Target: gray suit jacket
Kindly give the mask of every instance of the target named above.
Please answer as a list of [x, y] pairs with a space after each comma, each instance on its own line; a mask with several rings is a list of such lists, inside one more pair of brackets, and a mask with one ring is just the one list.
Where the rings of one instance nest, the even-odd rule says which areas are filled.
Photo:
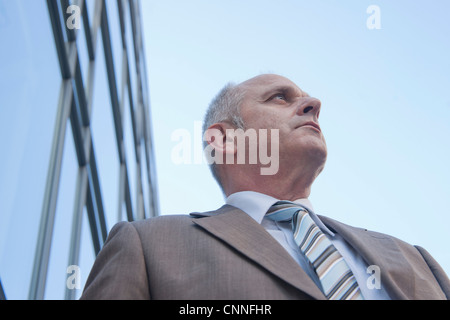
[[[181, 216], [162, 216], [132, 223], [121, 222], [112, 229], [104, 246], [96, 260], [87, 281], [81, 299], [298, 299], [325, 299], [324, 295], [296, 262], [268, 232], [244, 212], [232, 206], [226, 205], [215, 211]], [[450, 280], [438, 264], [425, 250], [387, 235], [349, 226], [325, 217], [320, 217], [327, 226], [338, 233], [360, 253], [368, 264], [379, 266], [383, 285], [393, 299], [450, 299]]]

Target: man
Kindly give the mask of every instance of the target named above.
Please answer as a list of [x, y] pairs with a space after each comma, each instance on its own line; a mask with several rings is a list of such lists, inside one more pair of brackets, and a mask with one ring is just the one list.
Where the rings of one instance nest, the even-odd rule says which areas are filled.
[[[290, 80], [277, 75], [265, 74], [253, 78], [238, 85], [227, 85], [212, 102], [206, 115], [204, 126], [206, 145], [210, 159], [216, 160], [210, 166], [226, 197], [226, 204], [215, 211], [178, 216], [163, 216], [131, 223], [121, 222], [113, 228], [104, 247], [98, 256], [87, 282], [81, 299], [450, 299], [450, 281], [442, 269], [427, 251], [387, 235], [349, 226], [316, 214], [308, 199], [314, 181], [324, 167], [327, 155], [326, 143], [318, 122], [321, 105], [319, 100], [308, 95]], [[250, 161], [252, 149], [251, 143], [257, 143], [259, 148], [266, 147], [277, 165], [277, 171], [263, 175], [261, 169], [268, 165], [262, 161]], [[239, 150], [235, 132], [245, 133], [250, 130], [257, 135]], [[244, 161], [237, 161], [241, 151], [247, 152]], [[264, 130], [270, 130], [275, 135], [263, 134]], [[374, 279], [366, 270], [374, 270]]]

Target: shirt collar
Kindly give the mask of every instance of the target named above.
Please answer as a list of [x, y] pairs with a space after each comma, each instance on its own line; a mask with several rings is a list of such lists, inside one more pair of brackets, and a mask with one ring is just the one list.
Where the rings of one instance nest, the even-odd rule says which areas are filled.
[[[275, 203], [280, 200], [270, 196], [258, 192], [250, 191], [240, 191], [232, 194], [226, 198], [226, 204], [231, 205], [243, 211], [260, 224], [264, 218], [265, 215], [271, 206]], [[311, 202], [306, 198], [294, 200], [293, 202], [299, 204], [309, 211], [311, 217], [323, 232], [329, 234], [330, 236], [334, 236], [333, 232], [327, 228], [315, 213]]]

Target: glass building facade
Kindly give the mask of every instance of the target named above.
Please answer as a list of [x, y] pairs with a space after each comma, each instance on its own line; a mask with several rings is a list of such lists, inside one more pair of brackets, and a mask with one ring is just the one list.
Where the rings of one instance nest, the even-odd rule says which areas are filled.
[[139, 0], [0, 0], [0, 151], [0, 299], [78, 299], [95, 258], [102, 247], [112, 226], [119, 221], [144, 219], [158, 215], [158, 208], [149, 97]]

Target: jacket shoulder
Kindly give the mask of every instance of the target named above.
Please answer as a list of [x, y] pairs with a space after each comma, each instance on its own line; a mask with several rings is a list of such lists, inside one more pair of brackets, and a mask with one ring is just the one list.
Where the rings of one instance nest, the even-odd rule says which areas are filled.
[[193, 231], [198, 227], [191, 221], [196, 219], [188, 215], [165, 215], [126, 223], [135, 229], [141, 240], [144, 245], [149, 245], [150, 240], [154, 245], [168, 240], [166, 239], [180, 239], [187, 236], [192, 235]]
[[159, 216], [131, 222], [130, 223], [138, 232], [142, 230], [153, 229], [163, 227], [172, 227], [192, 224], [193, 217], [187, 215], [162, 215], [164, 216]]

